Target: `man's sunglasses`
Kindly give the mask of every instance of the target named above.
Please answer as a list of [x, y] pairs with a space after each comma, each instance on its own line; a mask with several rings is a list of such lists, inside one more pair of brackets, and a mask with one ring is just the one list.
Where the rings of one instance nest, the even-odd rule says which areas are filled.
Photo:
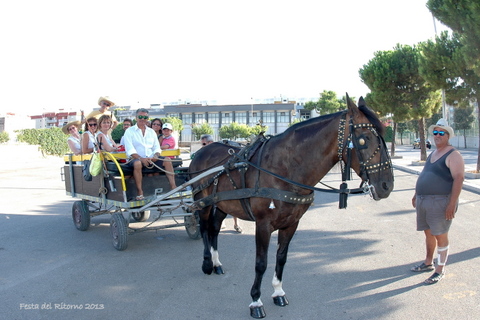
[[440, 131], [434, 130], [433, 133], [433, 135], [437, 136], [435, 135], [439, 134], [440, 136], [444, 136], [446, 132], [444, 131]]
[[143, 119], [147, 120], [149, 117], [150, 116], [146, 116], [138, 115], [137, 118], [139, 119]]

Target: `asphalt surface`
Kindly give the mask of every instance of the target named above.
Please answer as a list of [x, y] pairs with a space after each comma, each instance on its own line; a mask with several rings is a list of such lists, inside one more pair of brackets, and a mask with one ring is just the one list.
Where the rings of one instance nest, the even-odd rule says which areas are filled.
[[[250, 290], [254, 276], [254, 226], [253, 222], [239, 221], [244, 231], [241, 235], [233, 231], [233, 220], [229, 217], [219, 239], [220, 255], [226, 274], [206, 276], [201, 271], [203, 245], [201, 241], [189, 239], [183, 227], [130, 235], [127, 250], [118, 252], [112, 247], [108, 215], [94, 217], [89, 231], [81, 232], [74, 228], [71, 217], [72, 198], [65, 195], [64, 185], [60, 178], [61, 159], [32, 156], [36, 151], [30, 146], [0, 146], [2, 157], [0, 163], [0, 319], [249, 319]], [[423, 233], [415, 231], [415, 214], [410, 202], [417, 175], [407, 171], [409, 162], [404, 162], [404, 170], [395, 169], [395, 189], [387, 200], [375, 201], [363, 195], [349, 196], [347, 210], [338, 210], [338, 196], [327, 193], [316, 193], [315, 203], [304, 216], [291, 245], [284, 275], [284, 289], [291, 304], [282, 308], [274, 305], [270, 297], [273, 291], [271, 284], [274, 269], [276, 233], [273, 234], [269, 254], [269, 263], [262, 287], [262, 296], [268, 319], [478, 319], [480, 308], [479, 282], [480, 246], [478, 233], [480, 200], [478, 193], [465, 190], [461, 194], [459, 210], [450, 231], [451, 247], [446, 277], [436, 285], [428, 286], [421, 284], [430, 273], [419, 274], [409, 271], [410, 267], [422, 260], [424, 253]], [[340, 174], [334, 170], [322, 180], [338, 188]], [[352, 187], [358, 185], [358, 180], [348, 183]]]

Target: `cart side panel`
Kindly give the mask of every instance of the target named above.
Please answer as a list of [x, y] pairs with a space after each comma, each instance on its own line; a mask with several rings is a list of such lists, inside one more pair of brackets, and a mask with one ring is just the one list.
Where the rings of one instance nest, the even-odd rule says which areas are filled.
[[[97, 197], [101, 195], [100, 191], [101, 185], [101, 179], [104, 179], [102, 174], [92, 177], [92, 181], [84, 181], [82, 170], [83, 166], [81, 165], [73, 165], [73, 177], [74, 181], [75, 193]], [[119, 179], [114, 179], [114, 184], [116, 191], [112, 192], [108, 183], [108, 182], [104, 184], [107, 189], [106, 198], [109, 199], [124, 202], [121, 180]], [[70, 174], [65, 174], [65, 187], [67, 192], [72, 192], [70, 180], [71, 180]], [[69, 172], [69, 165], [65, 165], [64, 172]]]
[[[101, 196], [100, 190], [102, 185], [103, 174], [92, 177], [92, 181], [84, 181], [82, 170], [83, 165], [73, 165], [73, 174], [75, 193], [96, 197]], [[146, 197], [155, 195], [155, 190], [160, 188], [163, 189], [163, 193], [170, 191], [170, 186], [166, 175], [162, 173], [152, 176], [143, 176], [143, 190]], [[124, 200], [121, 178], [120, 176], [113, 177], [113, 183], [116, 190], [115, 192], [112, 191], [109, 182], [105, 181], [104, 185], [106, 189], [106, 199], [124, 202]], [[131, 201], [137, 196], [137, 192], [133, 176], [132, 176], [125, 179], [126, 187], [126, 197], [127, 201]], [[65, 188], [67, 192], [72, 193], [71, 189], [69, 165], [68, 164], [64, 167], [65, 177]], [[182, 171], [177, 171], [175, 175], [176, 185], [179, 186], [183, 184], [186, 180], [186, 172]]]

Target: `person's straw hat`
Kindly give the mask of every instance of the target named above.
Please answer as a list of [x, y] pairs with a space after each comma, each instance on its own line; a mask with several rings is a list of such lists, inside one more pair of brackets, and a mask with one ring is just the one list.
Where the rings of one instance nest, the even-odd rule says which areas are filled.
[[77, 128], [77, 130], [80, 130], [81, 126], [81, 121], [75, 120], [76, 121], [72, 121], [63, 126], [62, 129], [63, 132], [68, 135], [69, 133], [68, 128], [73, 125], [75, 125]]
[[441, 118], [442, 119], [439, 119], [435, 125], [431, 125], [428, 130], [430, 134], [434, 135], [433, 134], [433, 131], [436, 126], [445, 130], [449, 133], [449, 138], [455, 137], [454, 136], [454, 131], [452, 127], [450, 127], [445, 119]]
[[101, 102], [104, 101], [110, 102], [111, 106], [110, 107], [114, 106], [116, 104], [107, 96], [101, 96], [98, 100], [98, 105], [102, 106], [101, 105]]

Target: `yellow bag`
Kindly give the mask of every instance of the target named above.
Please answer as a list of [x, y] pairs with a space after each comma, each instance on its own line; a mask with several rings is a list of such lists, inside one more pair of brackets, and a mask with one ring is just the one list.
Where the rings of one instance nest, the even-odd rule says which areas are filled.
[[101, 155], [95, 152], [92, 156], [89, 170], [91, 175], [94, 176], [96, 176], [100, 174], [102, 168], [102, 164]]

